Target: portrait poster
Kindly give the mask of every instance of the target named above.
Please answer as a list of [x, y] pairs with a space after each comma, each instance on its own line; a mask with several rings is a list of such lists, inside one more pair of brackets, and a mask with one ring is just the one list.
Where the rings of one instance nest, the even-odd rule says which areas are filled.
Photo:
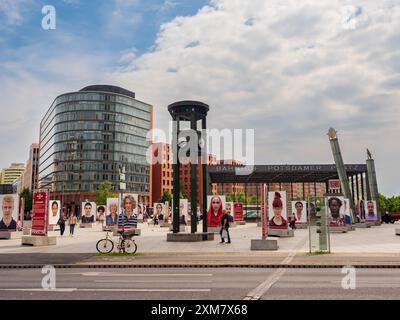
[[49, 226], [56, 226], [60, 217], [61, 209], [61, 201], [55, 200], [50, 200], [49, 205], [48, 216], [49, 214]]
[[376, 222], [378, 219], [377, 210], [377, 206], [376, 201], [368, 200], [366, 201], [364, 201], [365, 209], [365, 217], [366, 221], [371, 222]]
[[331, 227], [341, 227], [345, 226], [345, 222], [344, 201], [344, 197], [342, 196], [331, 196], [326, 198], [326, 207], [328, 219], [328, 225]]
[[119, 198], [107, 198], [106, 215], [106, 225], [109, 226], [113, 226], [118, 224], [118, 216], [119, 212], [118, 211], [120, 206], [119, 202]]
[[221, 226], [221, 221], [224, 210], [225, 210], [226, 198], [225, 196], [215, 195], [207, 197], [208, 201], [207, 212], [208, 226], [211, 227], [217, 227]]
[[294, 215], [296, 219], [296, 223], [299, 224], [306, 224], [307, 222], [307, 205], [306, 201], [291, 201], [291, 210], [292, 216]]
[[268, 224], [270, 229], [287, 229], [288, 227], [287, 206], [287, 202], [286, 191], [274, 191], [272, 192], [268, 192], [268, 220], [269, 218]]
[[0, 195], [0, 232], [15, 232], [17, 229], [18, 220], [19, 200], [19, 196], [16, 194], [9, 194], [7, 195]]
[[96, 221], [97, 207], [96, 203], [94, 202], [82, 202], [81, 217], [81, 222], [84, 223], [93, 223]]

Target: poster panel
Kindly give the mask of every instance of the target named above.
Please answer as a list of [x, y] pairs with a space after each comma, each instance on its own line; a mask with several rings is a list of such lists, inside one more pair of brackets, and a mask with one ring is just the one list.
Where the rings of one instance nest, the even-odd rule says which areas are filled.
[[243, 221], [243, 203], [234, 203], [234, 220], [237, 221]]
[[47, 192], [34, 192], [33, 199], [33, 213], [31, 231], [31, 236], [47, 236], [47, 230], [48, 222], [47, 218], [48, 216], [49, 200]]
[[189, 204], [187, 199], [180, 199], [179, 212], [179, 223], [183, 225], [188, 225], [190, 217], [189, 218], [188, 208]]
[[83, 202], [82, 204], [81, 219], [82, 223], [94, 223], [96, 219], [97, 207], [95, 202]]
[[61, 211], [61, 202], [57, 200], [50, 200], [49, 203], [49, 208], [48, 212], [49, 212], [48, 216], [49, 226], [56, 226], [60, 217]]
[[234, 217], [234, 202], [226, 202], [225, 205], [225, 212], [233, 217]]
[[154, 214], [158, 219], [160, 221], [164, 221], [166, 217], [165, 214], [165, 204], [161, 203], [154, 203]]
[[327, 209], [328, 223], [330, 227], [341, 227], [345, 226], [344, 200], [344, 196], [329, 196], [331, 197], [327, 197], [327, 199], [326, 203]]
[[351, 225], [351, 213], [350, 200], [346, 198], [344, 198], [343, 206], [344, 208], [343, 210], [344, 214], [345, 224], [347, 225]]
[[213, 196], [209, 196], [207, 197], [208, 201], [208, 209], [207, 213], [208, 225], [210, 227], [217, 227], [221, 226], [221, 221], [223, 213], [224, 209], [225, 211], [226, 196], [214, 195]]
[[368, 200], [369, 201], [364, 201], [365, 209], [364, 207], [365, 213], [365, 217], [366, 221], [372, 222], [376, 222], [378, 219], [377, 210], [377, 206], [376, 201]]
[[119, 204], [119, 198], [107, 198], [106, 215], [106, 225], [109, 226], [114, 226], [118, 224], [118, 209], [120, 205]]
[[105, 219], [106, 210], [106, 206], [102, 205], [98, 205], [97, 208], [97, 220], [100, 221], [104, 221]]
[[7, 195], [0, 195], [0, 206], [1, 204], [0, 211], [0, 232], [15, 232], [17, 229], [18, 215], [19, 199], [18, 195], [14, 194]]
[[136, 229], [138, 220], [138, 194], [129, 193], [125, 193], [122, 195], [121, 206], [121, 212], [119, 215], [118, 225], [118, 229]]
[[277, 191], [273, 192], [268, 192], [268, 205], [269, 229], [287, 229], [288, 227], [286, 191]]
[[296, 219], [296, 223], [299, 224], [306, 224], [307, 222], [307, 205], [306, 201], [291, 201], [292, 215], [293, 216], [294, 215]]

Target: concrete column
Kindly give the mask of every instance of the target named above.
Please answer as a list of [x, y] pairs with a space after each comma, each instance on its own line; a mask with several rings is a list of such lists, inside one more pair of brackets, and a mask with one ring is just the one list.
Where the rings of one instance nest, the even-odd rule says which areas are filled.
[[376, 175], [374, 160], [373, 159], [369, 159], [366, 161], [368, 173], [369, 185], [371, 193], [371, 200], [372, 200], [376, 201], [377, 205], [378, 215], [378, 221], [381, 222], [381, 214], [378, 202], [378, 189]]
[[173, 125], [173, 138], [172, 142], [173, 162], [173, 220], [173, 233], [179, 233], [179, 211], [180, 201], [179, 197], [180, 193], [180, 164], [178, 155], [179, 149], [178, 143], [179, 127], [179, 119], [174, 118]]
[[350, 190], [347, 175], [340, 148], [337, 136], [335, 130], [331, 128], [328, 134], [333, 155], [334, 160], [337, 168], [338, 174], [341, 184], [341, 188], [345, 197], [349, 199], [351, 207], [353, 210], [353, 217], [354, 221], [356, 220], [355, 213], [355, 208], [354, 199]]

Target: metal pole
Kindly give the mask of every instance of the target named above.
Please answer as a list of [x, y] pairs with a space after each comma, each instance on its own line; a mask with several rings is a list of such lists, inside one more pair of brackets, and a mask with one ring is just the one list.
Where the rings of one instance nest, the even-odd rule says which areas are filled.
[[[209, 188], [208, 181], [208, 165], [207, 144], [206, 146], [207, 142], [206, 140], [203, 141], [202, 156], [202, 167], [203, 183], [202, 187], [203, 191], [203, 232], [207, 234], [208, 228], [207, 206], [207, 198], [209, 190], [207, 189]], [[206, 117], [204, 116], [202, 120], [202, 135], [205, 136], [206, 124]]]
[[195, 132], [196, 137], [192, 135], [190, 140], [191, 148], [191, 159], [190, 164], [191, 172], [190, 179], [191, 187], [190, 185], [191, 195], [191, 233], [197, 233], [197, 173], [198, 151], [198, 145], [197, 136], [198, 138], [197, 131], [197, 126], [196, 117], [195, 113], [192, 113], [191, 118], [191, 130]]
[[179, 197], [180, 193], [180, 164], [178, 155], [179, 149], [178, 143], [179, 127], [179, 119], [173, 118], [173, 139], [172, 143], [173, 155], [173, 233], [179, 233], [179, 222], [180, 224], [179, 217], [179, 211], [180, 201]]

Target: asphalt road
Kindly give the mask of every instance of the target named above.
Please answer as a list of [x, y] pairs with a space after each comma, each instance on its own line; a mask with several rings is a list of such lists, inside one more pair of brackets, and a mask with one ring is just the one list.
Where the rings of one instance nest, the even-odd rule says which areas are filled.
[[42, 289], [42, 280], [45, 275], [41, 273], [41, 269], [22, 269], [0, 270], [0, 300], [9, 299], [42, 299], [47, 300], [64, 299], [73, 300], [78, 299], [101, 300], [105, 299], [132, 300], [193, 300], [294, 299], [382, 299], [387, 300], [400, 299], [400, 269], [356, 269], [355, 280], [356, 289], [350, 289], [346, 290], [342, 288], [342, 280], [345, 276], [340, 269], [244, 269], [236, 268], [232, 269], [212, 268], [199, 269], [195, 268], [179, 268], [167, 269], [141, 268], [139, 269], [56, 269], [56, 290], [47, 291]]

